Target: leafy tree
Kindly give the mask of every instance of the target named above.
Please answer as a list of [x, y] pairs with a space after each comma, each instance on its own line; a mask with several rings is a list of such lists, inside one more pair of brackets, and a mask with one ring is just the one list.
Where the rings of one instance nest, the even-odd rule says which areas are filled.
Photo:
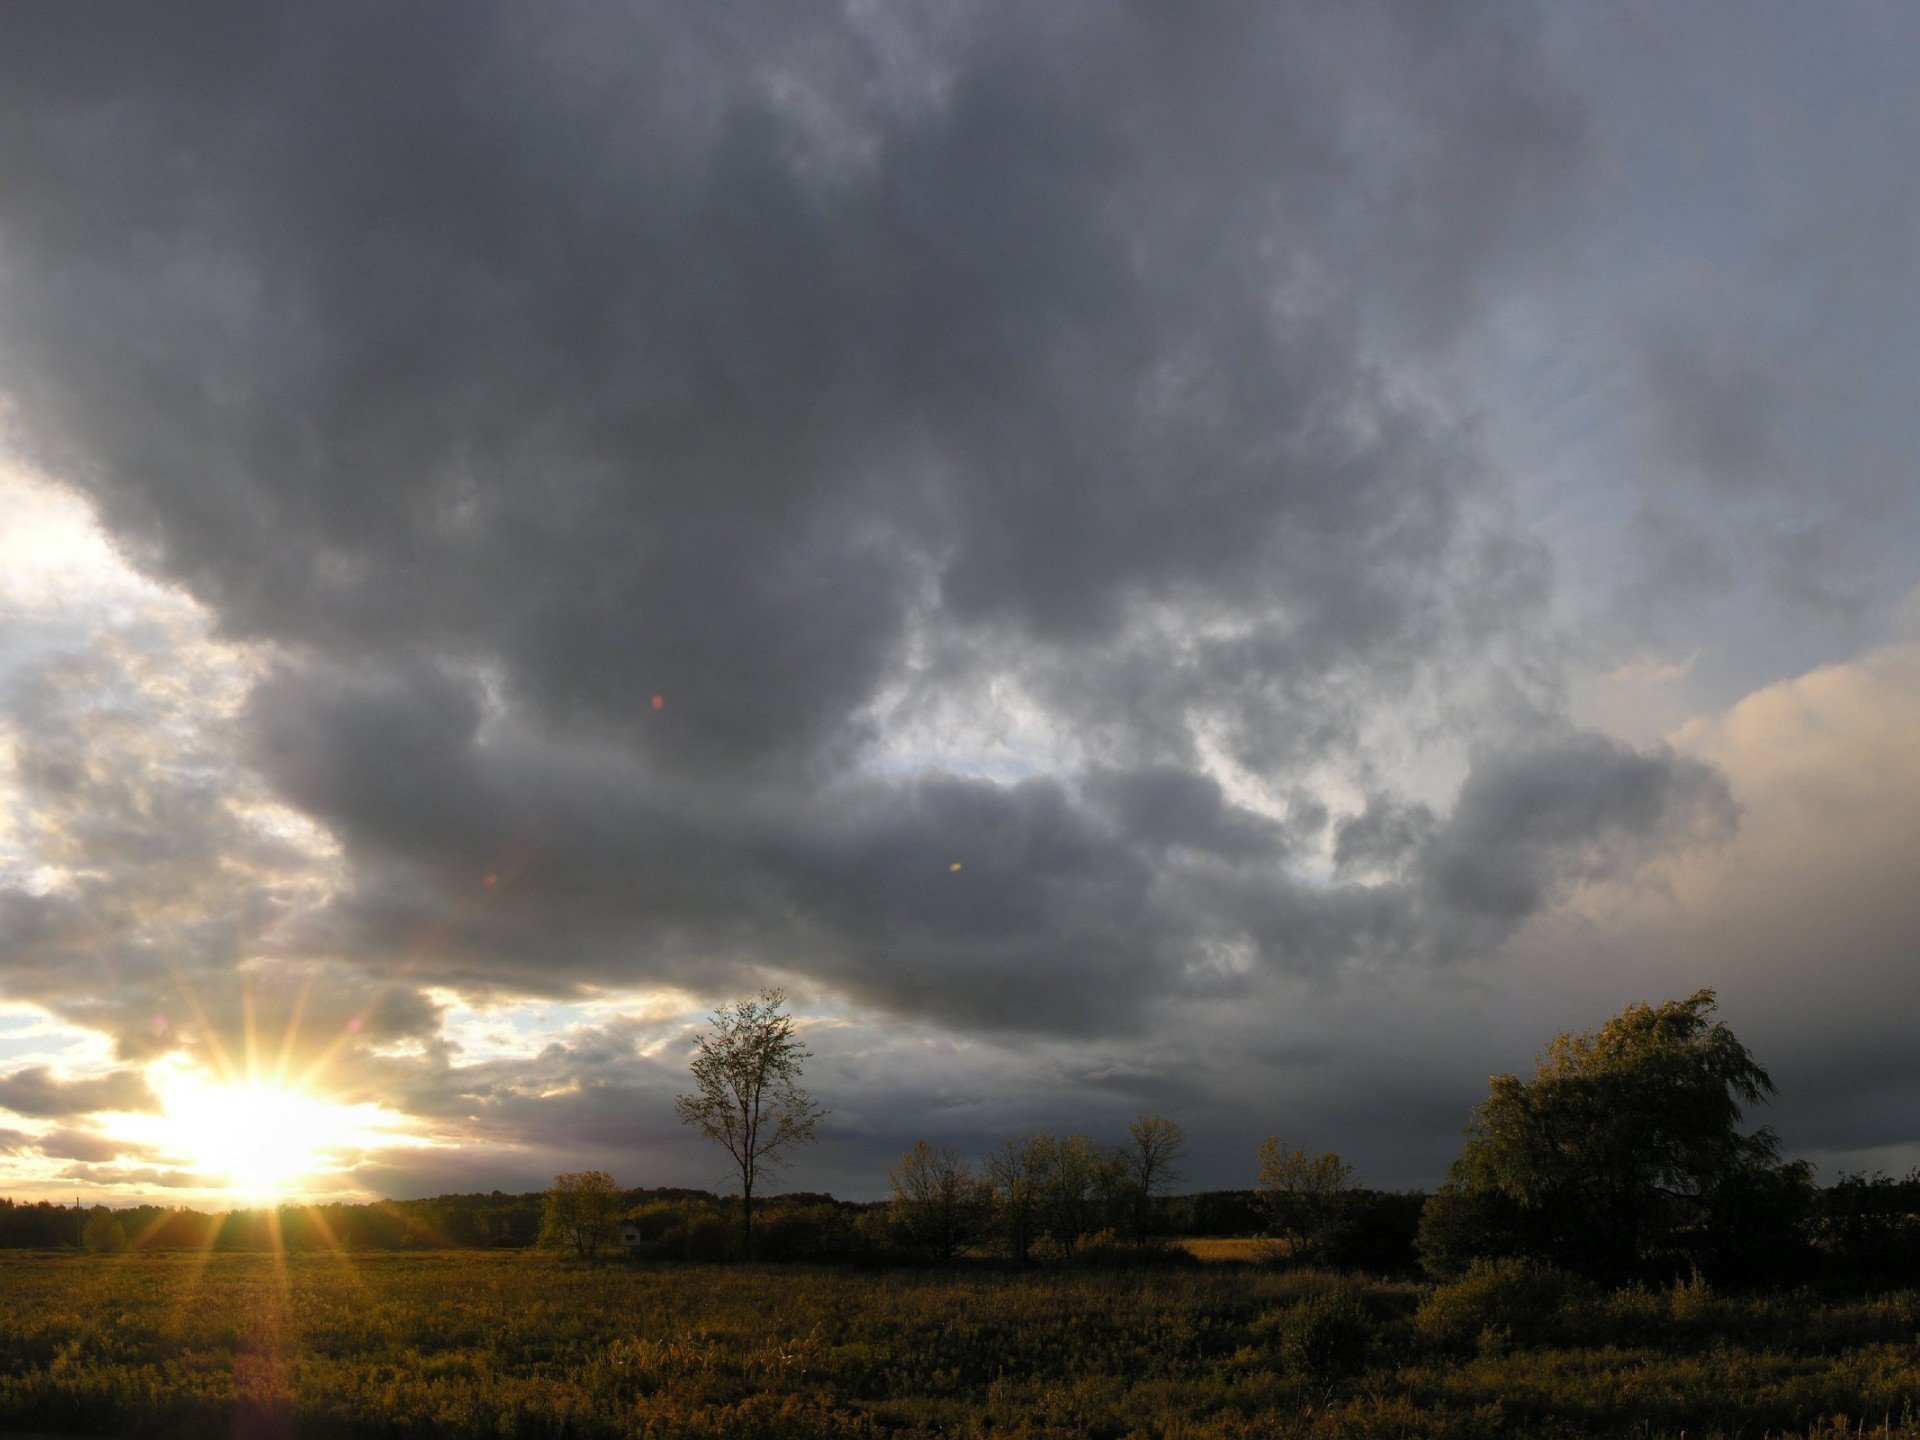
[[725, 1150], [738, 1171], [742, 1190], [742, 1252], [751, 1255], [754, 1193], [762, 1172], [785, 1163], [784, 1151], [814, 1139], [817, 1122], [827, 1114], [799, 1084], [802, 1062], [812, 1054], [793, 1033], [793, 1018], [783, 1012], [785, 991], [769, 987], [753, 998], [720, 1007], [711, 1017], [712, 1029], [699, 1037], [691, 1069], [697, 1090], [676, 1098], [676, 1115]]
[[618, 1242], [618, 1224], [624, 1198], [612, 1176], [603, 1170], [557, 1174], [553, 1188], [545, 1195], [540, 1243], [553, 1248], [573, 1248], [582, 1259], [595, 1262], [603, 1248]]
[[1314, 1155], [1269, 1135], [1259, 1149], [1258, 1187], [1275, 1237], [1285, 1242], [1289, 1256], [1299, 1259], [1323, 1259], [1341, 1218], [1342, 1206], [1352, 1191], [1352, 1169], [1335, 1151]]
[[1007, 1258], [1020, 1262], [1027, 1260], [1036, 1242], [1045, 1237], [1058, 1254], [1069, 1254], [1102, 1223], [1120, 1186], [1119, 1163], [1081, 1134], [1062, 1136], [1041, 1132], [1006, 1142], [985, 1161], [986, 1181], [992, 1197], [996, 1230]]
[[95, 1254], [118, 1254], [127, 1249], [128, 1240], [120, 1220], [106, 1206], [95, 1206], [82, 1229], [82, 1242], [86, 1250]]
[[973, 1233], [982, 1204], [982, 1183], [954, 1151], [921, 1141], [910, 1147], [887, 1173], [895, 1194], [894, 1209], [911, 1243], [945, 1263]]
[[1105, 1207], [1102, 1203], [1116, 1190], [1113, 1160], [1082, 1134], [1062, 1136], [1042, 1135], [1033, 1138], [1037, 1144], [1036, 1167], [1040, 1182], [1040, 1197], [1044, 1228], [1061, 1254], [1070, 1254], [1088, 1234], [1099, 1228]]
[[1019, 1140], [1007, 1139], [985, 1161], [984, 1170], [992, 1201], [995, 1232], [1005, 1256], [1016, 1263], [1025, 1263], [1041, 1231], [1046, 1180], [1046, 1147], [1052, 1143], [1052, 1136], [1034, 1135]]
[[1519, 1253], [1612, 1278], [1718, 1261], [1791, 1234], [1811, 1188], [1806, 1166], [1781, 1163], [1771, 1130], [1740, 1131], [1744, 1109], [1774, 1092], [1771, 1078], [1724, 1024], [1714, 1020], [1715, 992], [1704, 989], [1684, 1000], [1631, 1005], [1593, 1033], [1562, 1032], [1546, 1049], [1529, 1081], [1500, 1074], [1468, 1126], [1466, 1146], [1422, 1220], [1421, 1249], [1430, 1268], [1450, 1273], [1479, 1256]]
[[1122, 1185], [1127, 1228], [1136, 1243], [1145, 1241], [1155, 1231], [1157, 1197], [1180, 1177], [1179, 1164], [1188, 1156], [1187, 1137], [1182, 1127], [1166, 1117], [1142, 1114], [1129, 1126], [1128, 1137], [1115, 1154]]

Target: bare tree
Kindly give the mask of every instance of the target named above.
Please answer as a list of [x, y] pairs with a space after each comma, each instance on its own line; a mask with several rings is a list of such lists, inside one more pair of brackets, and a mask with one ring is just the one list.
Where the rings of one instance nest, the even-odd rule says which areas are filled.
[[770, 987], [752, 998], [720, 1007], [711, 1016], [712, 1029], [699, 1037], [691, 1070], [697, 1090], [676, 1098], [676, 1115], [727, 1151], [738, 1172], [742, 1189], [742, 1253], [751, 1253], [753, 1196], [762, 1171], [784, 1164], [784, 1150], [814, 1140], [816, 1123], [827, 1114], [799, 1084], [802, 1062], [812, 1054], [793, 1033], [793, 1018], [783, 1012], [785, 991]]
[[1156, 1197], [1180, 1176], [1179, 1165], [1188, 1155], [1187, 1138], [1182, 1126], [1166, 1117], [1142, 1114], [1129, 1127], [1128, 1138], [1116, 1152], [1130, 1203], [1130, 1224], [1135, 1242], [1145, 1241], [1152, 1232]]
[[544, 1198], [541, 1243], [556, 1248], [572, 1247], [582, 1260], [596, 1261], [602, 1248], [617, 1239], [617, 1226], [623, 1195], [612, 1176], [603, 1170], [559, 1174]]

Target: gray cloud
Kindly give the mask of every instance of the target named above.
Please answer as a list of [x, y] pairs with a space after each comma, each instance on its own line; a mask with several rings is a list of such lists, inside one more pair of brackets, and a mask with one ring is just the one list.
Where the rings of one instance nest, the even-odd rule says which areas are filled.
[[34, 1065], [0, 1077], [0, 1107], [30, 1118], [77, 1116], [101, 1110], [124, 1111], [150, 1111], [158, 1109], [158, 1100], [138, 1070], [119, 1070], [97, 1076], [67, 1080], [53, 1075], [47, 1067]]
[[[126, 1058], [300, 1024], [299, 1064], [331, 1047], [361, 1089], [473, 1131], [531, 1183], [564, 1157], [671, 1146], [657, 1119], [677, 1072], [616, 1025], [526, 1058], [466, 1065], [444, 1037], [441, 987], [489, 999], [672, 985], [708, 997], [782, 974], [833, 1008], [911, 1027], [920, 1051], [839, 1053], [845, 1146], [870, 1160], [933, 1116], [957, 1139], [1060, 1122], [1066, 1095], [1102, 1125], [1156, 1096], [1177, 1098], [1240, 1143], [1283, 1102], [1308, 1127], [1371, 1126], [1381, 1176], [1414, 1177], [1412, 1127], [1473, 1098], [1476, 1045], [1545, 1021], [1466, 1029], [1464, 990], [1567, 897], [1741, 838], [1728, 784], [1699, 756], [1626, 746], [1571, 719], [1552, 554], [1524, 525], [1469, 381], [1501, 324], [1571, 328], [1554, 284], [1594, 227], [1595, 90], [1549, 55], [1525, 7], [1228, 6], [1173, 20], [1150, 7], [960, 5], [934, 11], [582, 5], [252, 7], [245, 15], [139, 14], [106, 31], [54, 9], [19, 21], [0, 60], [0, 377], [16, 451], [86, 492], [131, 560], [203, 604], [205, 621], [114, 615], [3, 672], [24, 849], [58, 876], [0, 890], [5, 989], [116, 1035]], [[1793, 505], [1837, 408], [1773, 365], [1778, 317], [1729, 329], [1720, 299], [1649, 274], [1609, 341], [1643, 404], [1642, 551], [1632, 626], [1655, 634], [1765, 582], [1811, 612], [1864, 616], [1885, 575], [1846, 583], [1855, 530]], [[1419, 1073], [1364, 1074], [1375, 1016], [1297, 1024], [1397, 986], [1459, 1027]], [[1855, 453], [1845, 494], [1905, 514]], [[252, 647], [230, 674], [206, 658], [222, 639]], [[1553, 54], [1596, 54], [1575, 25]], [[378, 1156], [383, 1185], [416, 1160]], [[275, 800], [324, 829], [303, 837]]]
[[1539, 909], [1546, 892], [1556, 881], [1575, 876], [1599, 879], [1621, 864], [1648, 857], [1679, 842], [1723, 840], [1732, 834], [1739, 814], [1723, 777], [1705, 763], [1666, 752], [1643, 753], [1592, 731], [1549, 740], [1482, 760], [1469, 775], [1452, 814], [1422, 851], [1420, 865], [1427, 879], [1449, 907], [1519, 920]]
[[[134, 553], [208, 602], [225, 633], [274, 641], [287, 655], [246, 712], [249, 754], [274, 788], [345, 842], [352, 883], [324, 909], [290, 912], [250, 947], [288, 963], [328, 957], [482, 991], [667, 980], [711, 990], [770, 966], [818, 976], [860, 1000], [975, 1024], [1102, 1030], [1217, 970], [1222, 947], [1316, 969], [1358, 954], [1417, 906], [1394, 894], [1311, 894], [1285, 872], [1287, 829], [1225, 798], [1199, 758], [1203, 733], [1271, 783], [1359, 755], [1384, 698], [1481, 683], [1491, 636], [1516, 655], [1540, 648], [1525, 611], [1546, 585], [1538, 549], [1510, 533], [1474, 448], [1444, 411], [1398, 397], [1386, 370], [1448, 345], [1487, 275], [1523, 270], [1555, 232], [1579, 153], [1578, 109], [1548, 77], [1519, 14], [1442, 25], [1395, 8], [1239, 13], [1169, 33], [1149, 14], [963, 9], [945, 26], [723, 7], [698, 27], [646, 11], [643, 47], [606, 11], [583, 5], [532, 31], [517, 11], [259, 13], [212, 55], [170, 25], [140, 36], [137, 74], [58, 21], [25, 34], [10, 63], [33, 102], [0, 131], [25, 180], [4, 218], [10, 336], [0, 366], [36, 455], [86, 483]], [[1056, 739], [1020, 784], [874, 764], [903, 720], [951, 724], [975, 695], [1007, 683], [1030, 695]], [[1253, 927], [1204, 912], [1226, 890], [1264, 917]], [[75, 174], [113, 224], [73, 226]], [[1299, 944], [1272, 914], [1311, 915]]]
[[53, 1132], [43, 1137], [35, 1144], [39, 1153], [49, 1158], [79, 1161], [88, 1164], [112, 1162], [139, 1148], [130, 1146], [125, 1142], [87, 1131], [69, 1129]]
[[[7, 216], [8, 385], [40, 454], [90, 478], [116, 530], [215, 607], [226, 629], [348, 653], [454, 654], [494, 667], [510, 700], [553, 723], [612, 733], [650, 763], [731, 781], [742, 767], [843, 764], [866, 738], [862, 713], [917, 630], [1073, 643], [1044, 661], [1077, 691], [1108, 689], [1100, 654], [1136, 604], [1198, 598], [1261, 629], [1216, 664], [1286, 664], [1294, 683], [1202, 692], [1253, 728], [1301, 710], [1338, 673], [1442, 642], [1440, 572], [1470, 535], [1471, 464], [1439, 421], [1389, 399], [1367, 352], [1370, 323], [1449, 330], [1486, 269], [1532, 253], [1575, 145], [1573, 108], [1538, 77], [1519, 25], [1436, 26], [1390, 9], [1328, 9], [1301, 25], [1253, 9], [1170, 37], [1152, 17], [989, 8], [927, 36], [736, 6], [687, 25], [665, 9], [607, 50], [609, 13], [575, 7], [533, 33], [515, 10], [421, 10], [397, 23], [351, 8], [253, 16], [210, 55], [187, 24], [99, 39], [52, 20], [20, 34], [8, 75], [32, 101], [0, 135], [18, 186]], [[1134, 638], [1124, 657], [1135, 670], [1172, 658]], [[1415, 164], [1375, 129], [1420, 139]]]

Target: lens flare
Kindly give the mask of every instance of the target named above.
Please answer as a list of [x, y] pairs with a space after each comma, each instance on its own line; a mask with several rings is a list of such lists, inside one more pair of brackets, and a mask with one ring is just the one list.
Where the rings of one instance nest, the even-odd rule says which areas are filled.
[[391, 1120], [376, 1105], [344, 1105], [275, 1081], [247, 1078], [223, 1080], [197, 1070], [170, 1067], [154, 1079], [163, 1109], [153, 1125], [152, 1142], [176, 1155], [238, 1201], [269, 1202], [302, 1198], [324, 1177], [352, 1164], [359, 1153], [392, 1137]]

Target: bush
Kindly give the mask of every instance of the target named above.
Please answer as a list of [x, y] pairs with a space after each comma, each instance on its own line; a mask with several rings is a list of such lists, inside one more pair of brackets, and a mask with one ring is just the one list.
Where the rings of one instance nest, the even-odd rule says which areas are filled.
[[[1256, 1337], [1270, 1341], [1286, 1369], [1318, 1384], [1331, 1385], [1364, 1370], [1375, 1348], [1376, 1323], [1364, 1305], [1343, 1283], [1316, 1285], [1290, 1304], [1268, 1311], [1253, 1322], [1252, 1331]], [[1315, 1272], [1302, 1272], [1301, 1276], [1314, 1276]]]
[[128, 1243], [123, 1227], [117, 1217], [103, 1205], [92, 1211], [83, 1229], [82, 1243], [89, 1252], [96, 1254], [117, 1254], [126, 1250]]
[[1517, 1206], [1499, 1191], [1468, 1188], [1448, 1183], [1429, 1196], [1419, 1214], [1415, 1244], [1422, 1267], [1436, 1278], [1445, 1279], [1465, 1274], [1479, 1260], [1513, 1257], [1522, 1247], [1519, 1239], [1527, 1228]]
[[1476, 1262], [1459, 1279], [1437, 1286], [1415, 1313], [1415, 1329], [1429, 1341], [1452, 1350], [1479, 1348], [1498, 1350], [1508, 1345], [1531, 1346], [1566, 1339], [1568, 1329], [1567, 1303], [1575, 1298], [1576, 1282], [1568, 1273], [1541, 1263], [1516, 1258]]

